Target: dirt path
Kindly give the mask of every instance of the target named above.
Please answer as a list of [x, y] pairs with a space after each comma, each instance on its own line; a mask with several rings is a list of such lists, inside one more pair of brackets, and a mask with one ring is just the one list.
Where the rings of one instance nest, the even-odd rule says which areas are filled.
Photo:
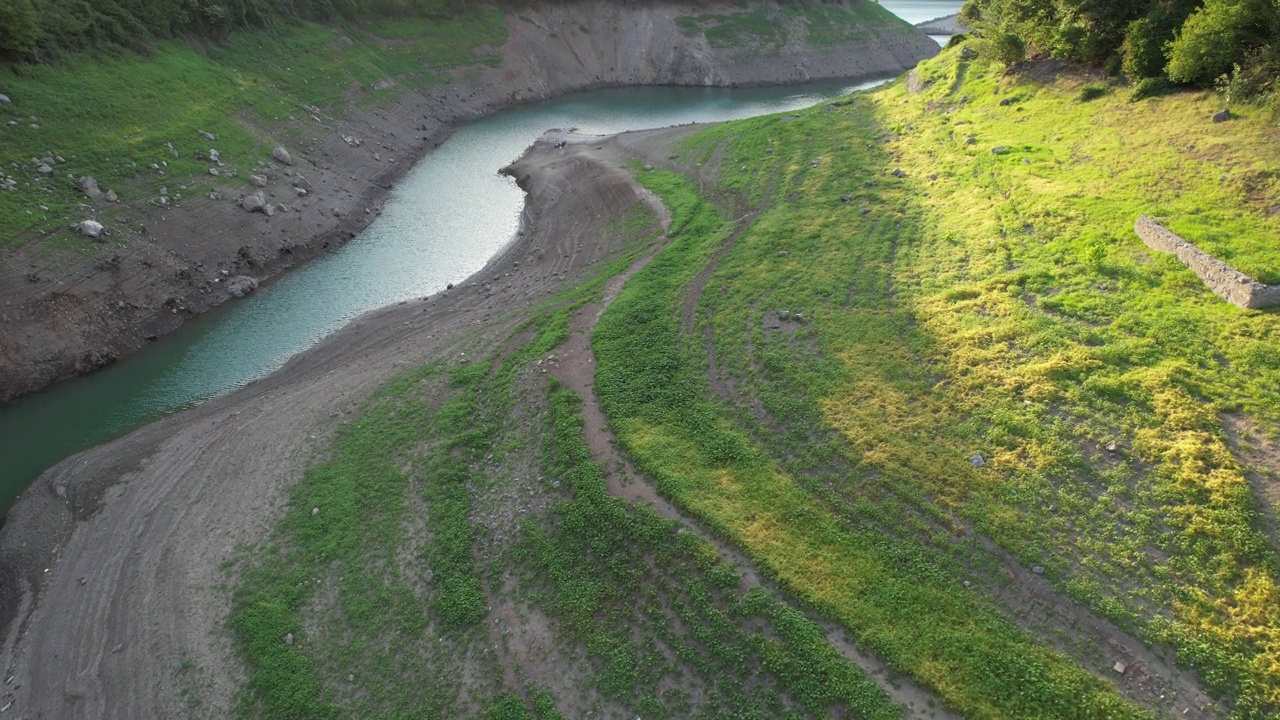
[[[742, 591], [762, 586], [778, 597], [779, 589], [761, 575], [743, 552], [713, 533], [700, 522], [682, 511], [664, 497], [620, 450], [594, 388], [596, 362], [590, 340], [591, 334], [599, 320], [627, 281], [653, 258], [666, 241], [665, 234], [652, 252], [636, 260], [622, 272], [607, 281], [600, 301], [580, 307], [571, 318], [569, 339], [546, 366], [550, 374], [582, 397], [583, 434], [594, 459], [605, 471], [606, 486], [610, 493], [631, 502], [648, 505], [661, 516], [678, 521], [715, 546], [722, 557], [733, 563], [742, 574]], [[842, 626], [811, 615], [824, 630], [828, 640], [839, 653], [875, 679], [890, 697], [907, 709], [911, 718], [950, 719], [959, 717], [942, 708], [931, 692], [892, 671], [876, 657], [865, 652], [848, 639]], [[723, 255], [758, 212], [758, 208], [744, 217], [691, 287], [682, 315], [685, 333], [692, 332], [692, 312], [701, 291]], [[636, 184], [636, 192], [644, 197], [658, 214], [664, 233], [669, 227], [671, 215], [658, 199]], [[642, 148], [632, 141], [623, 147], [611, 143], [603, 149], [619, 161]], [[647, 160], [656, 163], [656, 153]]]
[[[19, 501], [0, 535], [2, 630], [0, 704], [17, 718], [185, 717], [194, 700], [209, 716], [223, 716], [245, 678], [225, 628], [232, 579], [222, 567], [242, 545], [262, 540], [279, 517], [288, 491], [341, 424], [355, 418], [365, 397], [394, 374], [426, 362], [482, 356], [496, 349], [526, 317], [525, 309], [585, 280], [597, 265], [624, 252], [624, 238], [608, 229], [608, 220], [632, 207], [638, 199], [629, 175], [585, 144], [557, 152], [544, 142], [513, 168], [531, 192], [522, 235], [478, 274], [447, 293], [369, 313], [261, 381], [65, 461], [41, 477]], [[182, 693], [193, 685], [199, 698]]]

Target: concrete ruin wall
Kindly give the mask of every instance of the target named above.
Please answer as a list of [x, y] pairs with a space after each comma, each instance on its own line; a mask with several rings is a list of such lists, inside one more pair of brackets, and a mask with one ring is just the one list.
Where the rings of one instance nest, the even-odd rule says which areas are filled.
[[1236, 306], [1247, 309], [1256, 309], [1280, 304], [1280, 285], [1267, 285], [1259, 282], [1203, 251], [1146, 217], [1140, 217], [1135, 223], [1135, 233], [1152, 249], [1173, 254], [1188, 267], [1215, 293]]

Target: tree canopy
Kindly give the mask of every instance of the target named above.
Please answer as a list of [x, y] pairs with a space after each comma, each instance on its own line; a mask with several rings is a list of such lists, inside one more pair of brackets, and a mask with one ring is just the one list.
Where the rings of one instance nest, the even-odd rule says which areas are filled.
[[1280, 94], [1280, 0], [968, 0], [960, 15], [977, 33], [990, 39], [994, 47], [1007, 48], [1020, 42], [1030, 54], [1095, 63], [1136, 81], [1158, 78], [1180, 83], [1221, 87], [1235, 98], [1258, 97], [1274, 101]]

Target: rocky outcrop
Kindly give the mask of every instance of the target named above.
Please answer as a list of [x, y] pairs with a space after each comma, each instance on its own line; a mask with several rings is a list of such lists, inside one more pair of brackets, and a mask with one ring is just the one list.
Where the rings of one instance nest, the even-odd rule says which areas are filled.
[[1259, 282], [1212, 256], [1146, 217], [1140, 217], [1135, 223], [1135, 231], [1145, 244], [1155, 250], [1173, 254], [1197, 275], [1209, 289], [1232, 304], [1245, 309], [1257, 309], [1280, 304], [1280, 286], [1268, 285]]
[[[241, 192], [180, 197], [162, 192], [160, 197], [121, 197], [121, 205], [140, 222], [112, 226], [107, 257], [9, 250], [0, 263], [0, 402], [95, 368], [84, 357], [121, 357], [233, 296], [218, 278], [248, 274], [263, 279], [340, 246], [371, 222], [389, 189], [420, 157], [440, 144], [455, 124], [522, 103], [582, 90], [632, 85], [746, 86], [893, 75], [938, 52], [935, 42], [901, 22], [868, 27], [850, 42], [810, 46], [803, 21], [771, 4], [751, 4], [789, 28], [785, 45], [714, 47], [702, 33], [688, 34], [676, 21], [693, 14], [742, 12], [743, 7], [727, 1], [720, 5], [628, 4], [590, 0], [533, 6], [506, 18], [508, 34], [499, 67], [483, 65], [457, 70], [454, 81], [420, 93], [404, 93], [389, 105], [355, 102], [340, 111], [312, 106], [272, 126], [252, 128], [272, 157], [232, 157], [224, 146], [218, 160], [244, 169]], [[205, 158], [217, 135], [198, 129], [170, 151]], [[250, 269], [239, 250], [248, 243], [258, 263]], [[241, 206], [240, 197], [258, 195], [260, 207]]]

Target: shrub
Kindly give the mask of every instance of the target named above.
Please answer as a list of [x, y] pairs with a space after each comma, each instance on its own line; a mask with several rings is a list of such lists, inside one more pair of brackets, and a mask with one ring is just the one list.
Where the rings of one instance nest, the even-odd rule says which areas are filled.
[[1166, 76], [1161, 75], [1156, 77], [1144, 78], [1136, 83], [1133, 90], [1130, 95], [1130, 101], [1136, 102], [1150, 97], [1154, 97], [1166, 94], [1172, 91], [1173, 85]]
[[1111, 92], [1111, 87], [1106, 85], [1089, 85], [1082, 88], [1079, 96], [1080, 102], [1088, 102], [1103, 97]]
[[1167, 71], [1173, 81], [1211, 85], [1222, 75], [1231, 71], [1234, 63], [1243, 57], [1269, 24], [1267, 20], [1277, 12], [1269, 0], [1208, 0], [1204, 6], [1188, 18], [1172, 44]]
[[1131, 23], [1127, 30], [1121, 49], [1121, 66], [1123, 74], [1132, 81], [1155, 77], [1163, 73], [1166, 62], [1164, 47], [1167, 40], [1166, 34], [1153, 19], [1146, 17]]
[[1026, 43], [1016, 35], [999, 30], [992, 39], [990, 45], [993, 57], [1007, 66], [1015, 65], [1026, 59]]

